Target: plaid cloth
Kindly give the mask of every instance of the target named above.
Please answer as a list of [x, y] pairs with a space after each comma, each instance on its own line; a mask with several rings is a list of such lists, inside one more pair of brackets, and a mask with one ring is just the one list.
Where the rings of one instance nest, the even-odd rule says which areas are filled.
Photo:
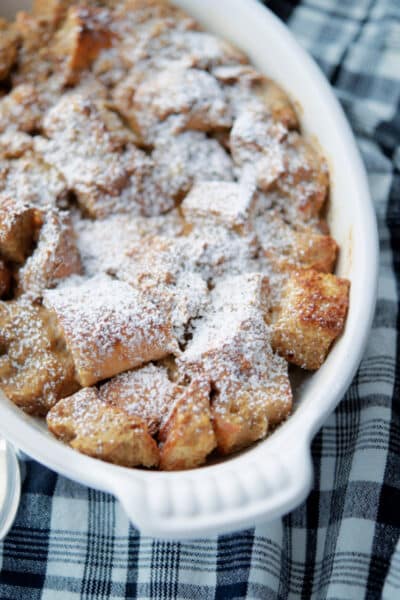
[[142, 537], [128, 522], [119, 504], [110, 496], [79, 486], [32, 462], [26, 462], [22, 501], [15, 525], [0, 548], [0, 600], [27, 599], [57, 600], [146, 598], [165, 599], [253, 598], [262, 600], [295, 599], [400, 599], [400, 370], [398, 301], [400, 288], [400, 0], [359, 0], [350, 3], [337, 0], [270, 0], [269, 5], [290, 27], [302, 44], [310, 50], [334, 86], [356, 133], [367, 167], [379, 224], [381, 247], [381, 265], [378, 308], [365, 357], [347, 395], [312, 444], [316, 483], [306, 503], [281, 520], [229, 536], [172, 544]]

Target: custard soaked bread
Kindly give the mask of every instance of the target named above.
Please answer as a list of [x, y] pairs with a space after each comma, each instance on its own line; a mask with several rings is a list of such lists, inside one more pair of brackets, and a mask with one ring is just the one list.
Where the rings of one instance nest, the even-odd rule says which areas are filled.
[[191, 17], [164, 0], [34, 0], [32, 13], [19, 12], [13, 25], [0, 20], [0, 387], [9, 399], [28, 413], [45, 417], [51, 434], [81, 453], [119, 465], [172, 470], [197, 468], [213, 457], [229, 455], [265, 438], [290, 415], [297, 402], [290, 385], [290, 363], [310, 371], [320, 367], [346, 323], [350, 282], [333, 274], [339, 251], [326, 223], [325, 208], [329, 193], [329, 169], [315, 141], [304, 136], [294, 103], [278, 85], [257, 71], [239, 49], [203, 30]]
[[79, 387], [75, 379], [75, 371], [72, 359], [65, 346], [64, 341], [51, 315], [43, 308], [32, 304], [29, 299], [23, 298], [16, 301], [0, 302], [0, 369], [1, 387], [5, 394], [16, 404], [30, 414], [43, 415], [61, 398], [75, 391]]

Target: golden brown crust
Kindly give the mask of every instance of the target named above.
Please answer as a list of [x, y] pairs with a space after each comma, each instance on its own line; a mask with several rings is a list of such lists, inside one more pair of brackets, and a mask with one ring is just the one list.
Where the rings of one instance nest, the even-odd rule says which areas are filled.
[[17, 58], [19, 36], [15, 29], [15, 27], [4, 20], [0, 18], [0, 81], [1, 81], [7, 78], [11, 69], [15, 63]]
[[63, 97], [47, 114], [44, 120], [44, 131], [48, 139], [40, 139], [36, 145], [46, 161], [60, 171], [65, 178], [69, 189], [73, 190], [82, 209], [94, 218], [101, 218], [113, 213], [120, 212], [142, 214], [148, 216], [161, 214], [174, 207], [173, 199], [162, 194], [153, 172], [151, 159], [135, 146], [133, 133], [126, 128], [116, 114], [108, 108], [105, 102], [92, 100], [84, 94], [75, 93]]
[[268, 279], [256, 273], [251, 275], [232, 277], [217, 285], [212, 294], [212, 307], [204, 321], [195, 331], [192, 339], [178, 361], [182, 373], [205, 380], [212, 385], [211, 414], [219, 452], [228, 454], [247, 446], [266, 435], [269, 425], [280, 421], [291, 412], [292, 398], [286, 362], [273, 354], [269, 342], [269, 333], [264, 320], [267, 310]]
[[46, 310], [41, 307], [32, 305], [25, 298], [18, 301], [0, 302], [0, 340], [2, 349], [4, 353], [0, 359], [0, 370], [1, 388], [10, 400], [30, 414], [39, 415], [45, 415], [49, 409], [58, 399], [74, 392], [78, 388], [74, 375], [74, 366], [70, 356], [65, 347], [64, 342]]
[[117, 375], [100, 387], [99, 392], [101, 399], [124, 410], [127, 414], [141, 418], [147, 425], [149, 432], [154, 436], [158, 433], [160, 425], [169, 413], [175, 397], [175, 386], [169, 379], [166, 368], [151, 363], [143, 367]]
[[313, 370], [318, 369], [325, 359], [331, 345], [343, 330], [348, 307], [350, 284], [348, 280], [339, 278], [334, 275], [317, 272], [311, 269], [293, 273], [290, 277], [284, 290], [281, 305], [277, 308], [274, 316], [272, 342], [273, 348], [289, 361], [306, 369]]
[[271, 209], [256, 216], [254, 222], [255, 229], [265, 257], [276, 272], [282, 272], [300, 269], [311, 269], [328, 273], [333, 271], [335, 264], [338, 250], [338, 246], [334, 239], [328, 235], [324, 235], [306, 225], [297, 229], [285, 222], [278, 211]]
[[255, 91], [265, 103], [267, 108], [270, 112], [275, 120], [281, 123], [289, 130], [299, 130], [299, 123], [297, 115], [293, 105], [285, 91], [273, 81], [267, 78], [263, 78], [263, 80], [254, 87]]
[[307, 268], [326, 273], [332, 273], [335, 265], [338, 250], [338, 246], [336, 242], [331, 236], [309, 232], [296, 232], [296, 257], [299, 264], [302, 268]]
[[285, 171], [277, 181], [277, 189], [289, 199], [284, 208], [285, 213], [288, 219], [293, 222], [307, 221], [318, 217], [325, 203], [329, 188], [329, 173], [326, 161], [315, 146], [308, 140], [301, 136], [296, 132], [292, 132], [288, 135], [285, 145]]
[[44, 303], [55, 316], [75, 363], [78, 380], [82, 386], [88, 386], [150, 361], [159, 359], [178, 350], [170, 321], [169, 308], [160, 304], [156, 307], [154, 299], [126, 284], [107, 277], [98, 277], [61, 289], [44, 291]]
[[216, 438], [212, 427], [209, 398], [210, 388], [205, 381], [195, 380], [186, 388], [177, 389], [178, 397], [170, 414], [159, 434], [159, 438], [161, 442], [161, 453], [160, 468], [164, 470], [180, 470], [198, 467], [205, 462], [207, 457], [216, 446]]
[[86, 455], [119, 465], [129, 467], [141, 466], [150, 467], [157, 467], [159, 460], [159, 452], [156, 443], [149, 434], [145, 423], [138, 417], [130, 416], [124, 411], [101, 400], [96, 388], [84, 388], [75, 394], [57, 403], [47, 416], [47, 423], [50, 431], [57, 437], [70, 444], [73, 448]]
[[20, 203], [9, 197], [0, 195], [0, 255], [10, 261], [22, 263], [29, 253], [32, 247], [37, 226], [37, 212], [32, 208], [24, 204]]
[[71, 85], [77, 82], [82, 71], [89, 68], [102, 49], [110, 47], [112, 42], [112, 33], [110, 29], [110, 16], [108, 10], [87, 6], [73, 6], [69, 8], [64, 25], [55, 35], [51, 48], [51, 55], [62, 64], [62, 67], [65, 71], [65, 84]]
[[21, 131], [27, 133], [31, 133], [36, 131], [40, 128], [43, 115], [43, 107], [41, 99], [33, 85], [29, 83], [14, 86], [9, 94], [0, 100], [0, 133], [8, 129]]
[[52, 71], [52, 66], [49, 56], [49, 51], [48, 49], [53, 32], [53, 28], [51, 22], [46, 18], [37, 17], [26, 12], [17, 12], [15, 24], [20, 40], [20, 45], [18, 55], [18, 68], [12, 79], [14, 85], [29, 83], [36, 84], [47, 80]]
[[55, 26], [59, 25], [66, 15], [68, 9], [73, 3], [74, 5], [74, 0], [33, 0], [32, 12], [35, 17], [43, 18], [50, 21], [54, 27]]
[[34, 251], [18, 274], [18, 292], [27, 293], [34, 297], [41, 297], [43, 290], [49, 288], [54, 287], [62, 280], [74, 274], [80, 274], [82, 270], [81, 260], [76, 244], [76, 238], [69, 213], [53, 210], [46, 213], [45, 220], [40, 231], [36, 247]]

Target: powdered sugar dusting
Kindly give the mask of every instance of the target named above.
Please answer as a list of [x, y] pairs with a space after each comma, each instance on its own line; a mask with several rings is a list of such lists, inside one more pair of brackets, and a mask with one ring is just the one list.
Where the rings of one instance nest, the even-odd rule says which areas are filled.
[[[86, 388], [53, 412], [53, 432], [60, 437], [74, 418], [80, 432], [78, 450], [122, 464], [155, 466], [175, 435], [182, 442], [187, 417], [195, 437], [207, 428], [212, 444], [186, 464], [199, 464], [216, 444], [224, 454], [254, 442], [289, 414], [292, 400], [286, 361], [275, 354], [271, 344], [274, 315], [293, 269], [331, 270], [336, 254], [335, 242], [320, 232], [320, 213], [329, 189], [329, 169], [313, 143], [299, 134], [296, 114], [285, 93], [254, 69], [240, 50], [208, 33], [176, 7], [156, 0], [107, 2], [107, 9], [72, 6], [65, 20], [50, 11], [46, 20], [22, 12], [17, 19], [21, 38], [17, 65], [11, 75], [12, 89], [0, 97], [0, 258], [13, 273], [18, 301], [0, 303], [0, 341], [6, 352], [0, 359], [0, 374], [10, 398], [27, 410], [43, 415], [56, 400], [73, 394], [80, 385]], [[118, 434], [132, 445], [135, 426], [141, 441], [142, 458], [116, 452]], [[159, 436], [160, 449], [148, 434], [146, 424], [152, 436]], [[95, 429], [104, 426], [104, 437]]]
[[54, 312], [64, 333], [69, 348], [73, 356], [82, 384], [93, 383], [153, 359], [158, 359], [172, 352], [177, 352], [170, 326], [170, 321], [167, 306], [163, 312], [157, 298], [143, 295], [126, 283], [103, 276], [99, 276], [88, 280], [78, 281], [72, 285], [59, 286], [56, 290], [47, 290], [44, 294], [44, 305]]
[[168, 379], [167, 368], [150, 363], [144, 367], [118, 375], [100, 388], [100, 397], [105, 400], [121, 408], [130, 415], [142, 418], [146, 423], [151, 433], [155, 434], [164, 420], [166, 419], [173, 404], [176, 386]]

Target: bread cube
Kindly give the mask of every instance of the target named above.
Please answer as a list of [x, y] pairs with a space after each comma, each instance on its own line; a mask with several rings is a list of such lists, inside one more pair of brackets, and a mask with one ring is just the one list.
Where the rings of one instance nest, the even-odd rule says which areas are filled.
[[16, 201], [12, 198], [0, 193], [0, 255], [10, 261], [18, 263], [22, 263], [28, 255], [32, 247], [37, 227], [37, 214], [34, 209], [23, 203]]
[[15, 27], [20, 39], [18, 58], [18, 68], [12, 76], [12, 80], [14, 87], [23, 84], [32, 84], [36, 86], [48, 80], [53, 71], [53, 62], [50, 55], [49, 48], [53, 32], [53, 26], [50, 20], [46, 18], [42, 18], [26, 12], [21, 11], [17, 13]]
[[187, 130], [213, 131], [219, 129], [229, 128], [232, 120], [225, 97], [216, 79], [206, 72], [198, 69], [188, 69], [181, 66], [165, 69], [138, 83], [136, 79], [131, 82], [124, 81], [115, 89], [114, 100], [116, 105], [121, 113], [132, 125], [134, 129], [138, 129], [143, 140], [151, 145], [158, 138], [159, 126], [169, 118], [173, 117], [173, 128], [175, 133]]
[[60, 171], [68, 183], [68, 187], [74, 191], [81, 206], [90, 216], [101, 218], [115, 212], [129, 212], [148, 216], [160, 214], [172, 208], [174, 204], [173, 198], [164, 196], [161, 192], [153, 175], [153, 165], [151, 159], [133, 145], [134, 136], [122, 123], [115, 114], [107, 108], [103, 102], [95, 102], [80, 94], [71, 94], [62, 98], [48, 113], [44, 120], [44, 130], [48, 140], [41, 139], [37, 143], [37, 148], [42, 154], [47, 163], [52, 165]]
[[250, 107], [239, 114], [231, 130], [230, 145], [233, 159], [243, 177], [254, 181], [262, 192], [275, 192], [276, 199], [287, 220], [293, 224], [310, 221], [318, 217], [327, 197], [329, 185], [329, 174], [326, 162], [316, 148], [316, 144], [306, 140], [296, 131], [289, 131], [285, 125], [273, 119], [267, 110]]
[[156, 443], [149, 434], [145, 423], [139, 418], [128, 414], [124, 411], [101, 400], [97, 388], [84, 388], [73, 395], [58, 402], [47, 415], [47, 422], [49, 430], [58, 438], [70, 444], [71, 447], [86, 455], [115, 464], [128, 467], [142, 466], [149, 467], [157, 467], [159, 460], [159, 452]]
[[194, 183], [202, 181], [217, 181], [222, 182], [234, 180], [233, 164], [228, 154], [217, 140], [208, 138], [205, 133], [196, 131], [187, 131], [177, 135], [159, 140], [152, 154], [155, 167], [155, 176], [159, 182], [165, 194], [169, 193], [179, 202], [190, 189]]
[[13, 26], [3, 19], [0, 18], [0, 81], [6, 79], [17, 58], [18, 48], [18, 34]]
[[172, 406], [176, 386], [169, 380], [167, 368], [150, 363], [147, 365], [118, 375], [100, 387], [99, 394], [102, 400], [125, 411], [128, 415], [141, 418], [146, 424], [151, 435], [157, 435], [160, 425], [166, 418]]
[[24, 204], [29, 207], [36, 208], [41, 212], [49, 210], [63, 204], [67, 195], [67, 185], [65, 180], [61, 174], [53, 167], [45, 162], [40, 155], [32, 151], [27, 151], [17, 160], [3, 161], [3, 177], [0, 171], [0, 195], [17, 199], [19, 204]]
[[317, 144], [303, 138], [299, 133], [292, 131], [288, 135], [284, 143], [285, 169], [277, 181], [277, 188], [282, 197], [281, 206], [287, 220], [294, 224], [309, 221], [318, 217], [325, 203], [328, 194], [329, 184], [329, 171], [326, 161], [317, 149]]
[[43, 18], [50, 21], [55, 28], [63, 20], [66, 15], [68, 9], [74, 2], [74, 0], [33, 0], [32, 12], [34, 16], [39, 18]]
[[21, 131], [27, 133], [31, 133], [37, 131], [40, 127], [42, 119], [43, 107], [41, 99], [35, 87], [29, 83], [14, 86], [10, 93], [0, 99], [0, 133], [8, 130], [15, 131]]
[[40, 232], [36, 248], [18, 274], [18, 290], [36, 298], [40, 298], [44, 289], [55, 287], [59, 281], [68, 277], [73, 274], [80, 274], [82, 269], [79, 253], [77, 249], [75, 235], [69, 213], [54, 210], [46, 213], [45, 220]]
[[[7, 132], [0, 134], [0, 160], [3, 161], [22, 157], [27, 152], [33, 149], [33, 140], [31, 136], [25, 133], [17, 131], [12, 131], [8, 130]], [[1, 188], [3, 184], [0, 183]], [[0, 175], [0, 181], [2, 178]], [[8, 162], [8, 167], [10, 166]]]
[[64, 341], [51, 317], [45, 309], [39, 306], [32, 305], [25, 297], [16, 301], [0, 302], [0, 343], [3, 353], [0, 359], [0, 387], [7, 397], [22, 409], [31, 414], [43, 416], [58, 399], [75, 392], [78, 387], [74, 374], [74, 365], [70, 355], [66, 349]]
[[287, 129], [280, 123], [274, 121], [268, 111], [250, 106], [250, 107], [240, 112], [233, 125], [230, 137], [230, 146], [233, 159], [242, 172], [252, 173], [255, 182], [262, 191], [268, 192], [285, 172], [285, 156], [283, 143], [287, 135]]
[[324, 235], [313, 232], [302, 231], [295, 234], [295, 242], [296, 258], [301, 268], [307, 268], [326, 273], [331, 273], [334, 268], [338, 251], [338, 246], [335, 240], [330, 235]]
[[4, 261], [0, 260], [0, 298], [2, 298], [6, 295], [7, 295], [10, 289], [11, 281], [11, 274], [9, 270], [5, 264]]
[[334, 239], [328, 235], [324, 235], [309, 227], [303, 227], [298, 231], [286, 223], [277, 211], [270, 209], [256, 216], [253, 220], [254, 227], [265, 257], [275, 270], [279, 272], [302, 268], [308, 268], [327, 273], [332, 272], [336, 261], [338, 247]]
[[159, 438], [161, 442], [160, 453], [160, 467], [164, 470], [180, 470], [194, 468], [204, 464], [208, 455], [216, 446], [216, 439], [211, 421], [210, 404], [210, 385], [204, 381], [193, 380], [188, 387], [179, 389], [177, 397], [169, 416], [160, 431]]
[[109, 48], [112, 42], [111, 19], [109, 11], [89, 6], [72, 6], [68, 11], [66, 19], [61, 29], [57, 31], [51, 47], [51, 52], [53, 57], [63, 63], [63, 67], [65, 71], [65, 83], [69, 85], [77, 83], [80, 74], [83, 70], [88, 69], [103, 48]]
[[218, 224], [240, 231], [246, 228], [249, 223], [249, 219], [254, 203], [254, 189], [238, 183], [230, 182], [198, 182], [185, 198], [181, 206], [184, 217], [190, 223], [214, 220]]
[[44, 292], [44, 304], [55, 316], [74, 361], [79, 383], [83, 386], [89, 386], [130, 369], [179, 351], [174, 335], [171, 320], [170, 308], [155, 296], [144, 294], [127, 284], [105, 276], [100, 276]]
[[194, 325], [193, 337], [178, 360], [181, 372], [190, 376], [203, 378], [211, 384], [211, 414], [219, 451], [225, 455], [249, 445], [267, 434], [268, 427], [279, 423], [291, 412], [292, 398], [286, 362], [272, 352], [269, 340], [269, 331], [264, 320], [268, 307], [268, 280], [259, 273], [228, 278], [219, 283], [212, 292], [212, 307], [201, 321]]
[[[77, 241], [86, 276], [92, 276], [102, 272], [115, 274], [123, 261], [126, 253], [139, 241], [149, 235], [168, 233], [172, 237], [178, 236], [182, 232], [183, 222], [177, 210], [173, 210], [161, 218], [157, 217], [134, 217], [128, 214], [116, 214], [100, 220], [85, 219], [79, 218], [74, 220], [74, 227], [77, 234]], [[107, 239], [107, 245], [103, 241]]]
[[190, 260], [185, 238], [173, 239], [161, 236], [149, 236], [133, 245], [117, 272], [117, 276], [137, 289], [145, 291], [155, 297], [161, 297], [169, 307], [174, 335], [179, 343], [184, 344], [187, 327], [192, 319], [198, 316], [204, 309], [208, 301], [208, 290], [207, 283], [199, 273], [192, 272], [196, 269]]
[[284, 290], [280, 306], [275, 311], [273, 322], [272, 346], [274, 350], [290, 362], [308, 370], [316, 370], [322, 365], [334, 340], [338, 337], [343, 330], [348, 309], [350, 284], [348, 280], [337, 277], [331, 274], [320, 273], [311, 269], [298, 271], [291, 274]]
[[282, 123], [288, 130], [299, 130], [299, 123], [297, 115], [293, 105], [285, 91], [280, 86], [270, 79], [263, 77], [261, 81], [256, 85], [254, 87], [255, 91], [262, 100], [275, 121]]

